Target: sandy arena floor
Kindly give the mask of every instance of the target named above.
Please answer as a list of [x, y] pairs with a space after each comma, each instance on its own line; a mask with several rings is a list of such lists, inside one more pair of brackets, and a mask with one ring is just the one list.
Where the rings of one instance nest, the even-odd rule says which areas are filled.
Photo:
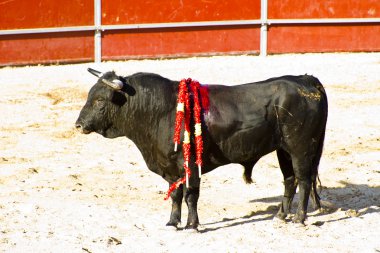
[[[341, 54], [307, 54], [270, 56], [266, 58], [255, 56], [242, 56], [115, 62], [40, 67], [0, 68], [0, 252], [240, 252], [380, 252], [380, 53]], [[175, 80], [190, 77], [205, 83], [221, 83], [231, 85], [260, 80], [286, 74], [311, 74], [319, 78], [327, 90], [329, 101], [329, 115], [324, 152], [320, 167], [320, 177], [324, 188], [321, 195], [326, 213], [311, 210], [305, 227], [273, 221], [283, 191], [282, 178], [275, 155], [271, 154], [263, 158], [255, 167], [253, 175], [255, 184], [245, 185], [242, 179], [242, 167], [234, 164], [222, 167], [204, 176], [202, 181], [199, 211], [201, 226], [198, 232], [168, 230], [165, 225], [169, 218], [171, 203], [163, 200], [168, 187], [165, 181], [148, 170], [139, 152], [133, 143], [126, 138], [106, 139], [96, 134], [82, 135], [75, 131], [74, 123], [85, 100], [89, 89], [97, 79], [85, 71], [89, 66], [105, 71], [114, 69], [119, 75], [128, 75], [138, 71], [154, 72]], [[186, 222], [186, 212], [182, 218]]]

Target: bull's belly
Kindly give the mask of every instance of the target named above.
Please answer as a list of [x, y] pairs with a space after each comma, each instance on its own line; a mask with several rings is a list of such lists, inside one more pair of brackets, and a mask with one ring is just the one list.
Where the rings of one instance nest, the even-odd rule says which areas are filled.
[[273, 151], [277, 148], [273, 133], [259, 133], [251, 131], [242, 131], [238, 132], [230, 137], [222, 140], [217, 144], [219, 153], [221, 152], [220, 157], [224, 157], [228, 162], [235, 163], [240, 163], [255, 160]]

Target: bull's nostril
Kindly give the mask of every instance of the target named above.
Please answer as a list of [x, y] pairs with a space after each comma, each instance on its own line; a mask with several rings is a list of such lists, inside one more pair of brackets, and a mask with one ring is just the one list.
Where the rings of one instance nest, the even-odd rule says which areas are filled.
[[91, 133], [91, 130], [87, 129], [87, 128], [84, 124], [79, 122], [80, 123], [76, 123], [75, 126], [75, 127], [80, 133], [84, 134], [88, 134]]
[[75, 127], [79, 132], [83, 133], [83, 128], [81, 124], [80, 123], [76, 123], [75, 126]]

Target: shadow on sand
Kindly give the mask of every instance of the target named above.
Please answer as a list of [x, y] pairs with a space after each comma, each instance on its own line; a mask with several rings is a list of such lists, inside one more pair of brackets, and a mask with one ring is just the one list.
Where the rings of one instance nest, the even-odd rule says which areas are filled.
[[[320, 195], [322, 203], [323, 212], [314, 212], [309, 202], [308, 213], [309, 216], [321, 216], [333, 213], [339, 210], [348, 212], [350, 214], [345, 217], [329, 220], [322, 222], [313, 223], [312, 225], [320, 226], [327, 222], [334, 222], [371, 213], [380, 213], [380, 208], [375, 208], [380, 206], [380, 186], [371, 187], [364, 184], [353, 184], [341, 181], [343, 187], [327, 188], [323, 187]], [[268, 207], [264, 210], [255, 211], [242, 217], [230, 218], [225, 218], [220, 221], [202, 224], [207, 227], [205, 229], [198, 231], [201, 233], [205, 233], [218, 230], [224, 228], [232, 227], [261, 221], [272, 220], [278, 211], [282, 196], [274, 196], [274, 197], [251, 200], [250, 203], [267, 203]], [[298, 194], [296, 194], [292, 206], [292, 214], [296, 210], [298, 201]]]

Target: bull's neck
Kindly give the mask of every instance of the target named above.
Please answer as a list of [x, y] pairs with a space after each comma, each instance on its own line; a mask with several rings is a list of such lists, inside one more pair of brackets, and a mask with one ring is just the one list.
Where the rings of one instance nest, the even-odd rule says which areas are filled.
[[[121, 118], [125, 119], [125, 120], [120, 127], [127, 138], [131, 139], [138, 147], [141, 145], [145, 145], [149, 142], [153, 144], [154, 140], [157, 139], [157, 135], [165, 134], [161, 132], [170, 130], [165, 128], [172, 128], [171, 125], [174, 125], [175, 110], [176, 102], [176, 95], [173, 91], [173, 87], [156, 85], [149, 86], [151, 87], [141, 86], [136, 87], [136, 94], [128, 98], [127, 102], [123, 107]], [[165, 123], [165, 127], [161, 126]]]

